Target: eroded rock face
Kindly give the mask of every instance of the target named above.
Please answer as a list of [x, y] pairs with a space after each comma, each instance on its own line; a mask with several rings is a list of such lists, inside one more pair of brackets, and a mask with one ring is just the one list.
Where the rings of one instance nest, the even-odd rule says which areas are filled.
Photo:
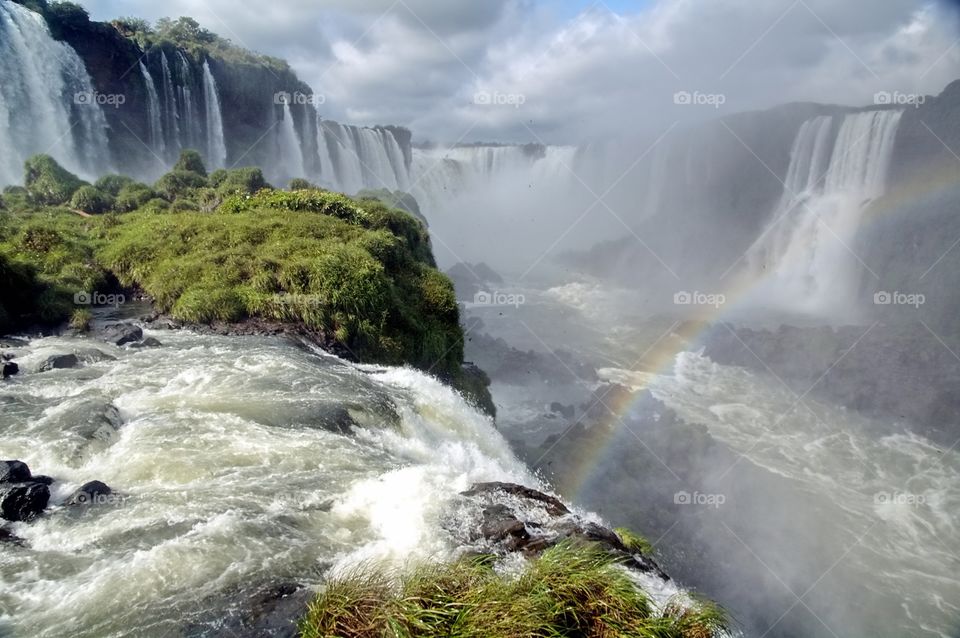
[[565, 504], [555, 497], [525, 486], [509, 483], [492, 482], [476, 484], [462, 494], [466, 500], [462, 510], [457, 512], [448, 528], [458, 539], [480, 551], [503, 555], [520, 552], [530, 558], [561, 542], [595, 543], [620, 561], [624, 566], [657, 576], [665, 580], [670, 580], [653, 558], [629, 548], [615, 532], [593, 521], [587, 520], [572, 512]]

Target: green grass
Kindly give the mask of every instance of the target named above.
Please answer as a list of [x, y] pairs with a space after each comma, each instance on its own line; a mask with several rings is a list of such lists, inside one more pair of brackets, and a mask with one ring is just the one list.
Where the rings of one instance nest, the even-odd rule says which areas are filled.
[[374, 564], [366, 565], [331, 581], [311, 604], [299, 627], [302, 638], [411, 638], [415, 636], [455, 636], [465, 638], [556, 638], [563, 637], [708, 638], [719, 635], [727, 623], [721, 611], [713, 604], [691, 601], [689, 606], [673, 601], [660, 614], [609, 555], [594, 545], [559, 544], [529, 562], [520, 575], [500, 575], [494, 569], [491, 556], [465, 558], [450, 564], [424, 564], [398, 575]]

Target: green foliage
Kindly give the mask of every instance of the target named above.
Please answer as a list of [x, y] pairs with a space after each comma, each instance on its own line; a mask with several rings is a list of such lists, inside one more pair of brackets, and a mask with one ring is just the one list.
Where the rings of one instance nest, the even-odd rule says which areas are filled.
[[104, 213], [112, 209], [114, 205], [114, 200], [111, 195], [100, 190], [93, 186], [86, 185], [79, 188], [72, 196], [70, 202], [70, 207], [87, 213], [96, 214]]
[[263, 189], [270, 187], [264, 178], [261, 169], [254, 167], [244, 167], [230, 170], [220, 169], [211, 174], [209, 182], [212, 187], [216, 188], [219, 193], [225, 196], [242, 194], [251, 195]]
[[118, 192], [114, 205], [114, 210], [121, 213], [130, 212], [144, 206], [156, 197], [156, 193], [148, 186], [141, 183], [134, 182], [125, 186]]
[[174, 171], [182, 171], [195, 173], [203, 177], [207, 177], [207, 172], [200, 154], [196, 150], [186, 149], [181, 151], [179, 158], [173, 168]]
[[292, 191], [301, 190], [314, 190], [318, 188], [307, 180], [302, 178], [294, 178], [289, 182], [288, 190]]
[[43, 13], [53, 37], [60, 39], [69, 31], [79, 31], [88, 27], [90, 21], [88, 12], [81, 6], [72, 2], [60, 1], [48, 5], [47, 10]]
[[653, 555], [653, 545], [645, 538], [633, 532], [627, 528], [621, 527], [614, 530], [617, 535], [623, 543], [630, 551], [647, 556]]
[[203, 176], [193, 171], [177, 170], [173, 170], [160, 178], [154, 185], [154, 190], [169, 201], [172, 201], [179, 197], [189, 197], [197, 189], [202, 188], [207, 186], [207, 179]]
[[331, 581], [313, 601], [299, 627], [302, 638], [411, 638], [415, 636], [455, 636], [465, 638], [567, 637], [602, 638], [625, 636], [636, 638], [712, 638], [721, 635], [727, 621], [717, 607], [695, 601], [671, 603], [662, 615], [654, 611], [645, 595], [611, 557], [593, 545], [560, 544], [531, 560], [520, 576], [502, 575], [495, 571], [490, 556], [464, 558], [452, 564], [426, 564], [400, 575], [370, 563]]
[[114, 174], [110, 174], [102, 177], [96, 181], [94, 185], [97, 189], [114, 197], [118, 196], [122, 190], [136, 183], [133, 179], [127, 176]]
[[80, 308], [73, 312], [69, 321], [69, 325], [71, 328], [80, 332], [85, 332], [89, 331], [93, 316], [91, 311], [85, 308]]
[[86, 183], [59, 165], [53, 158], [48, 155], [41, 154], [29, 158], [25, 163], [25, 186], [32, 202], [39, 205], [59, 205], [68, 202], [73, 193]]

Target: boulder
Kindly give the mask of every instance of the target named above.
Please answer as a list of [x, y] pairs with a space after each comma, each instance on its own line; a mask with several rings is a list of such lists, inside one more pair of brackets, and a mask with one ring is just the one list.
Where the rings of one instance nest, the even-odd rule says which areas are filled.
[[64, 505], [73, 506], [81, 506], [98, 504], [106, 501], [106, 497], [112, 494], [112, 489], [103, 482], [95, 480], [84, 484], [73, 493], [66, 501]]
[[129, 347], [132, 348], [153, 348], [162, 346], [162, 343], [158, 340], [152, 337], [147, 337], [140, 341], [135, 343], [131, 343]]
[[27, 521], [31, 520], [43, 512], [49, 502], [50, 494], [48, 486], [35, 482], [28, 482], [24, 483], [8, 483], [0, 485], [0, 517], [10, 521]]
[[23, 462], [16, 460], [8, 460], [6, 461], [0, 461], [0, 484], [5, 483], [16, 483], [25, 482], [31, 480], [31, 472], [28, 466]]
[[15, 375], [19, 373], [19, 368], [18, 364], [11, 361], [5, 361], [2, 365], [2, 378], [5, 379], [11, 376]]
[[38, 372], [43, 372], [58, 369], [67, 369], [79, 367], [80, 363], [79, 358], [74, 354], [62, 354], [52, 356], [43, 361], [38, 368]]
[[103, 340], [118, 346], [141, 341], [143, 337], [142, 329], [132, 324], [124, 323], [105, 325], [99, 332], [98, 337]]

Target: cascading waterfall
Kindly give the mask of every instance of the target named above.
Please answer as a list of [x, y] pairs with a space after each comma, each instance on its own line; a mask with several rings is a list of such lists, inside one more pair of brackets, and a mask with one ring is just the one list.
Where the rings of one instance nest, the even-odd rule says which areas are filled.
[[107, 125], [90, 78], [80, 58], [71, 47], [52, 38], [43, 17], [7, 0], [0, 0], [0, 150], [0, 185], [21, 183], [23, 179], [23, 162], [36, 153], [48, 153], [70, 170], [87, 178], [93, 178], [109, 169], [106, 129]]
[[207, 140], [206, 147], [208, 168], [217, 169], [226, 167], [227, 152], [225, 142], [221, 109], [217, 87], [215, 79], [210, 69], [208, 61], [204, 61], [203, 68], [203, 81], [205, 108], [205, 117]]
[[193, 90], [194, 83], [192, 69], [190, 64], [181, 51], [177, 52], [179, 74], [181, 83], [178, 87], [178, 91], [183, 107], [183, 116], [185, 132], [184, 142], [187, 147], [198, 148], [202, 137], [202, 133], [197, 115], [199, 110], [196, 105]]
[[764, 304], [814, 315], [831, 314], [854, 307], [861, 266], [851, 247], [864, 209], [874, 199], [883, 193], [902, 111], [884, 110], [847, 115], [841, 124], [831, 154], [829, 135], [833, 128], [833, 118], [823, 116], [804, 122], [794, 142], [783, 196], [769, 226], [747, 253], [748, 274], [753, 278], [768, 277], [769, 281], [763, 292]]
[[274, 125], [275, 131], [275, 156], [277, 160], [276, 166], [271, 171], [275, 177], [286, 179], [306, 176], [299, 134], [298, 136], [289, 103], [284, 103], [280, 112], [280, 120]]
[[165, 128], [168, 132], [170, 136], [171, 147], [178, 153], [181, 148], [179, 120], [179, 113], [177, 101], [177, 92], [175, 88], [171, 70], [168, 60], [164, 52], [161, 52], [161, 59], [163, 82], [164, 104], [164, 118]]
[[151, 150], [162, 160], [165, 156], [166, 152], [160, 102], [156, 86], [148, 69], [144, 63], [140, 60], [139, 65], [145, 84], [148, 96], [148, 106], [149, 144]]

